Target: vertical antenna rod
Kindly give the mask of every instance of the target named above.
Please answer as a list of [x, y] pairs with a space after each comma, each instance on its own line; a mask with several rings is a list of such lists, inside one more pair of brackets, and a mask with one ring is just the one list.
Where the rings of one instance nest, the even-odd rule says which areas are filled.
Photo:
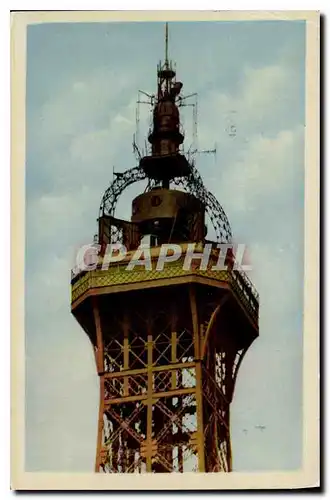
[[168, 22], [166, 22], [165, 25], [165, 64], [167, 68], [168, 66]]

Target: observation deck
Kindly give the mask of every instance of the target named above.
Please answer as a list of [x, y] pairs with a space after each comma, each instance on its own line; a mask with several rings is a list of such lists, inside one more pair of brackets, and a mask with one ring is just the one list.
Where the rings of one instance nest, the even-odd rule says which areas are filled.
[[[135, 251], [128, 252], [122, 261], [110, 264], [107, 270], [102, 270], [102, 259], [100, 259], [95, 270], [82, 272], [76, 275], [72, 273], [71, 289], [72, 293], [71, 297], [72, 311], [90, 296], [133, 291], [135, 290], [194, 283], [230, 290], [234, 297], [241, 307], [254, 329], [258, 330], [259, 295], [246, 273], [240, 269], [232, 269], [230, 265], [226, 270], [215, 270], [211, 268], [217, 264], [220, 250], [216, 248], [212, 248], [206, 269], [201, 269], [201, 259], [193, 259], [188, 269], [183, 269], [188, 246], [187, 244], [181, 244], [182, 254], [178, 260], [171, 262], [165, 262], [163, 270], [156, 269], [160, 251], [160, 247], [150, 248], [151, 264], [152, 269], [148, 270], [143, 266], [137, 265], [130, 271], [127, 267]], [[195, 246], [194, 253], [203, 252], [202, 244]]]

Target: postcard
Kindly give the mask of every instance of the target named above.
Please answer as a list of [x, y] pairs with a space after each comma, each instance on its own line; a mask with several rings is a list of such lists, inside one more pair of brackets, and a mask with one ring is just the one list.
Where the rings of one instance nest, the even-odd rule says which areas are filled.
[[316, 488], [320, 485], [319, 414], [319, 77], [319, 13], [311, 11], [141, 12], [12, 12], [12, 489], [20, 490], [203, 490]]

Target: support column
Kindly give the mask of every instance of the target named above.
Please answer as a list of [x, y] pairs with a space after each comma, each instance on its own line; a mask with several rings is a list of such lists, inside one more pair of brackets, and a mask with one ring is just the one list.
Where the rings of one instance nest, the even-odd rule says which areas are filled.
[[[179, 472], [182, 473], [183, 473], [183, 450], [182, 445], [180, 445], [178, 451], [178, 460]], [[182, 369], [181, 369], [178, 374], [178, 385], [179, 387], [182, 386]], [[181, 412], [182, 406], [182, 398], [181, 396], [177, 399], [179, 400], [179, 404], [178, 411]], [[180, 421], [182, 427], [182, 418], [180, 418]]]
[[[172, 331], [171, 334], [171, 361], [174, 365], [177, 361], [177, 332]], [[177, 385], [177, 377], [176, 370], [172, 370], [171, 373], [171, 389], [176, 389]]]
[[96, 297], [93, 297], [93, 312], [95, 325], [96, 335], [96, 352], [95, 354], [97, 370], [98, 374], [104, 373], [104, 353], [103, 338], [102, 334], [100, 318], [99, 309]]
[[189, 290], [190, 305], [192, 318], [193, 335], [194, 347], [194, 356], [196, 360], [200, 359], [200, 331], [198, 320], [198, 315], [196, 299], [196, 294], [194, 285], [192, 285]]
[[227, 417], [228, 430], [227, 433], [227, 456], [228, 472], [232, 472], [232, 452], [231, 443], [230, 430], [229, 432], [230, 426], [230, 407], [228, 408]]
[[102, 462], [102, 444], [103, 446], [102, 440], [103, 428], [104, 422], [103, 424], [104, 406], [104, 375], [103, 375], [101, 376], [100, 377], [100, 392], [99, 413], [98, 420], [97, 443], [96, 461], [95, 466], [95, 472], [98, 473]]
[[[128, 370], [129, 368], [129, 325], [127, 315], [126, 313], [124, 317], [123, 328], [123, 332], [124, 336], [123, 343], [123, 366], [124, 370]], [[128, 396], [129, 394], [129, 377], [124, 377], [124, 396]]]
[[200, 337], [200, 329], [198, 319], [198, 312], [197, 307], [195, 287], [191, 286], [189, 291], [191, 312], [192, 316], [192, 321], [194, 344], [195, 364], [196, 388], [196, 407], [197, 429], [196, 437], [197, 439], [198, 467], [199, 472], [205, 472], [205, 462], [204, 439], [203, 410], [202, 381], [202, 367], [200, 357], [200, 350], [201, 346]]
[[197, 428], [197, 439], [198, 461], [198, 468], [199, 472], [205, 472], [205, 461], [204, 438], [203, 410], [202, 382], [202, 371], [201, 362], [197, 360], [196, 365], [196, 406]]
[[152, 371], [153, 355], [153, 340], [152, 335], [148, 334], [147, 341], [147, 359], [148, 367], [147, 365], [148, 374], [148, 378], [147, 401], [146, 400], [147, 408], [147, 424], [146, 447], [146, 472], [152, 472], [152, 424], [153, 388], [153, 375]]
[[96, 349], [95, 356], [97, 371], [100, 377], [100, 392], [99, 409], [98, 422], [97, 443], [97, 447], [95, 467], [95, 472], [99, 472], [102, 460], [102, 444], [103, 425], [104, 403], [104, 352], [103, 341], [99, 311], [98, 305], [96, 297], [93, 297], [93, 311], [96, 333]]

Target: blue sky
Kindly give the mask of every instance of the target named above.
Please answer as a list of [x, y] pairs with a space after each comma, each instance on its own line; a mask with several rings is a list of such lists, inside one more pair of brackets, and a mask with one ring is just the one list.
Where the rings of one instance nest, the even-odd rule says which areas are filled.
[[[76, 23], [32, 25], [28, 27], [27, 43], [26, 260], [26, 469], [30, 471], [92, 471], [95, 457], [98, 391], [92, 348], [83, 332], [70, 314], [70, 272], [75, 248], [90, 241], [96, 231], [96, 220], [101, 197], [111, 181], [113, 165], [118, 172], [136, 165], [131, 146], [135, 125], [135, 104], [138, 88], [151, 93], [156, 90], [156, 65], [164, 54], [163, 23]], [[177, 77], [184, 83], [184, 93], [198, 92], [198, 142], [201, 150], [217, 145], [217, 156], [200, 155], [197, 165], [206, 185], [220, 201], [230, 221], [235, 240], [249, 245], [253, 268], [251, 276], [260, 294], [260, 336], [250, 349], [240, 369], [231, 415], [234, 471], [299, 469], [301, 462], [302, 415], [302, 354], [304, 167], [304, 127], [305, 23], [298, 21], [222, 22], [170, 23], [170, 57], [177, 63]], [[128, 217], [130, 197], [142, 188], [138, 185], [119, 200], [118, 215]], [[141, 110], [140, 137], [147, 133], [148, 110]], [[191, 117], [187, 111], [183, 117], [188, 147]], [[233, 123], [237, 130], [235, 138], [228, 135], [228, 126]], [[257, 425], [267, 427], [262, 432]]]

